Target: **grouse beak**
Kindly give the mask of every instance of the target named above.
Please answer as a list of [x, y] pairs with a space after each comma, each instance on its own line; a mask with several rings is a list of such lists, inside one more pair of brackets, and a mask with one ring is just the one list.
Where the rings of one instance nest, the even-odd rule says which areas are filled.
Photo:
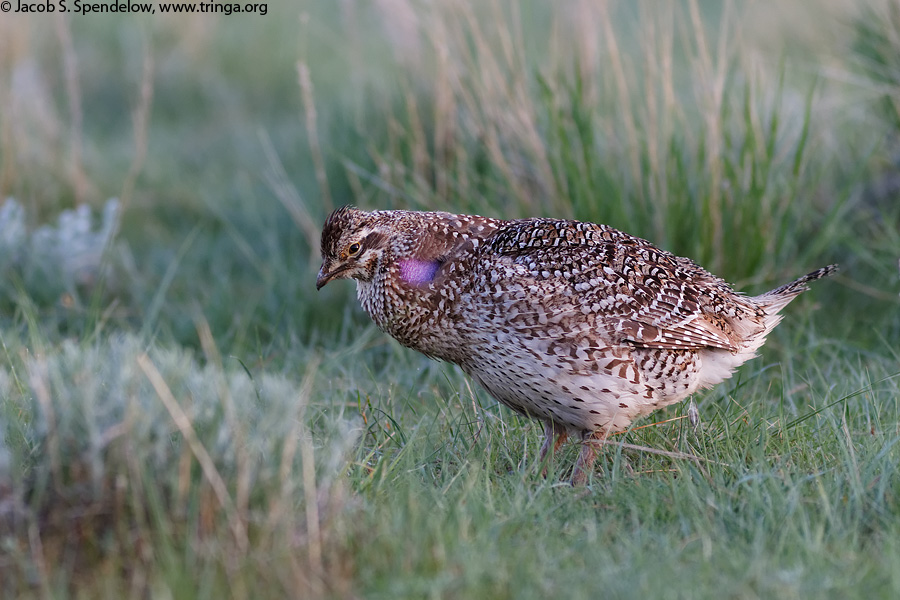
[[335, 273], [327, 271], [324, 261], [319, 271], [317, 276], [316, 283], [316, 289], [319, 290], [323, 287], [333, 278]]

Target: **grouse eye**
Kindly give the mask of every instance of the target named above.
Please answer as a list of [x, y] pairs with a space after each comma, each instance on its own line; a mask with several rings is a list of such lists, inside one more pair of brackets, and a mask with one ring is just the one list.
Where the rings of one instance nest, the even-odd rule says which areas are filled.
[[348, 252], [350, 256], [354, 255], [359, 252], [360, 248], [360, 244], [358, 243], [352, 243], [348, 248]]

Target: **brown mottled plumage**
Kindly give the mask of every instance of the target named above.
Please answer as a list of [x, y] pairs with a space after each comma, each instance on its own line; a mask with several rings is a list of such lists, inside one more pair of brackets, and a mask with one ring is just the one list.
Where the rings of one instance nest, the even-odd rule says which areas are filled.
[[627, 428], [633, 420], [722, 381], [753, 356], [782, 317], [777, 313], [806, 288], [806, 283], [833, 274], [837, 266], [828, 266], [758, 297], [743, 296], [690, 260], [659, 249], [646, 241], [604, 225], [553, 219], [503, 220], [438, 212], [386, 211], [368, 212], [346, 206], [333, 212], [324, 225], [321, 244], [323, 263], [316, 282], [317, 289], [337, 278], [356, 278], [358, 299], [377, 325], [408, 348], [457, 364], [500, 402], [546, 424], [541, 459], [573, 433], [584, 441], [572, 481], [582, 483], [592, 468], [597, 446], [590, 441]]

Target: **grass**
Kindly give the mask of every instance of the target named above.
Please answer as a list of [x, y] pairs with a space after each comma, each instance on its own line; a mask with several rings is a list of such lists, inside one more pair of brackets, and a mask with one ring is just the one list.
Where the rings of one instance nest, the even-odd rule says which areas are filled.
[[[784, 25], [772, 26], [772, 7], [714, 3], [484, 3], [307, 3], [301, 8], [271, 7], [266, 17], [150, 19], [8, 15], [0, 24], [0, 197], [16, 199], [0, 211], [0, 593], [3, 597], [584, 597], [890, 597], [898, 594], [900, 387], [899, 217], [896, 200], [898, 7], [895, 2], [777, 3]], [[577, 449], [567, 445], [542, 479], [535, 466], [540, 428], [499, 405], [457, 370], [407, 351], [376, 330], [357, 307], [349, 283], [314, 292], [319, 225], [331, 208], [346, 202], [366, 207], [434, 208], [501, 216], [553, 215], [607, 222], [693, 259], [753, 294], [837, 261], [843, 271], [794, 302], [759, 357], [717, 388], [696, 397], [703, 425], [694, 429], [681, 405], [645, 418], [607, 447], [587, 488], [566, 486]], [[699, 456], [699, 461], [634, 451], [634, 445]], [[118, 197], [118, 212], [101, 215], [109, 197]]]

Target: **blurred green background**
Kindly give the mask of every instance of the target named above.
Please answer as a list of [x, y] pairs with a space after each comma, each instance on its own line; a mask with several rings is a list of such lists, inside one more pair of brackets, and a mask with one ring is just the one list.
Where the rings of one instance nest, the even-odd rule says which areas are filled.
[[[900, 6], [895, 1], [675, 2], [341, 0], [269, 4], [265, 14], [1, 14], [0, 30], [0, 331], [4, 360], [0, 389], [0, 593], [38, 595], [440, 597], [544, 597], [554, 589], [568, 596], [787, 597], [896, 592], [897, 528], [897, 375], [900, 370], [900, 176]], [[345, 203], [367, 208], [436, 209], [500, 217], [555, 216], [608, 223], [696, 261], [748, 293], [759, 293], [834, 261], [843, 271], [796, 302], [762, 354], [732, 381], [698, 399], [710, 429], [694, 437], [679, 424], [632, 431], [632, 443], [700, 452], [711, 464], [630, 463], [614, 453], [587, 496], [561, 487], [566, 461], [545, 481], [529, 470], [537, 437], [534, 426], [507, 413], [454, 369], [409, 353], [376, 331], [356, 304], [351, 283], [315, 290], [319, 227], [330, 210]], [[865, 565], [870, 588], [833, 564]], [[797, 529], [772, 527], [793, 514]]]

